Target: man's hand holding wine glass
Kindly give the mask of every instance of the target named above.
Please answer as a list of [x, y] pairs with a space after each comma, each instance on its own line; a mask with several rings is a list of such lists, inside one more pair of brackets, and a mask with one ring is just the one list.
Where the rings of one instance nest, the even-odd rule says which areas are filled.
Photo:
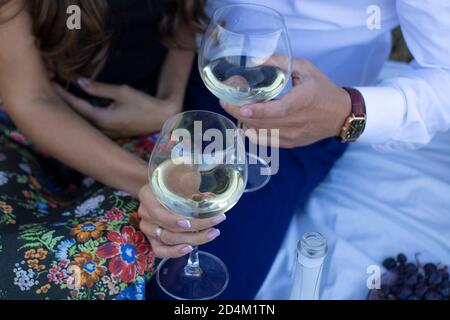
[[289, 148], [308, 145], [312, 143], [326, 138], [338, 136], [346, 119], [351, 111], [351, 100], [349, 94], [343, 89], [337, 86], [320, 71], [308, 61], [301, 59], [295, 59], [293, 63], [292, 79], [293, 85], [292, 90], [280, 99], [264, 103], [249, 104], [241, 107], [232, 105], [222, 101], [221, 104], [228, 113], [243, 122], [248, 129], [280, 129], [280, 147]]

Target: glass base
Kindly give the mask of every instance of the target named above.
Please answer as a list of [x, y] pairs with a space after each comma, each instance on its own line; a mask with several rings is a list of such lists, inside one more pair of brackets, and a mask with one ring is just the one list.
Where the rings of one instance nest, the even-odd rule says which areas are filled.
[[224, 263], [218, 258], [206, 252], [198, 251], [199, 261], [202, 272], [200, 276], [192, 276], [186, 275], [185, 270], [189, 255], [180, 258], [172, 259], [165, 259], [159, 264], [156, 277], [158, 284], [165, 293], [173, 298], [180, 300], [210, 300], [220, 295], [227, 287], [229, 279], [229, 273]]
[[265, 160], [261, 158], [256, 155], [249, 153], [247, 153], [248, 175], [247, 183], [246, 187], [245, 192], [254, 192], [261, 189], [267, 185], [270, 180], [271, 175], [262, 175], [261, 172], [263, 172], [262, 169], [266, 169], [266, 172], [270, 170], [269, 164]]

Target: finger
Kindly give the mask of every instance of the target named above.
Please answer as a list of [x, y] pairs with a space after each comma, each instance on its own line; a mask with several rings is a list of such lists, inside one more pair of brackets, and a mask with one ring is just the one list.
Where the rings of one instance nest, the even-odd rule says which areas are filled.
[[242, 120], [242, 121], [244, 125], [245, 129], [253, 129], [258, 130], [265, 129], [269, 130], [273, 129], [277, 129], [293, 127], [297, 126], [297, 121], [292, 117], [288, 117], [284, 118], [276, 118], [272, 119], [270, 118], [266, 119], [260, 118], [262, 119], [258, 119]]
[[193, 232], [183, 233], [171, 233], [173, 232], [163, 230], [161, 234], [160, 240], [164, 243], [169, 245], [188, 244], [197, 246], [205, 244], [210, 242], [214, 240], [220, 236], [220, 230], [213, 228], [209, 228], [211, 229], [204, 230], [200, 232], [196, 232], [192, 233]]
[[84, 117], [94, 122], [99, 122], [102, 116], [101, 114], [103, 110], [100, 108], [96, 108], [94, 107], [86, 101], [70, 93], [58, 84], [53, 82], [53, 86], [55, 90], [61, 98], [80, 114]]
[[141, 205], [138, 211], [141, 218], [149, 222], [160, 226], [164, 229], [174, 232], [187, 232], [200, 231], [208, 229], [221, 223], [226, 220], [226, 216], [222, 214], [218, 216], [206, 219], [187, 219], [179, 216], [172, 213], [162, 206], [154, 196], [149, 186], [148, 185], [140, 190], [139, 197]]
[[157, 225], [166, 230], [174, 232], [180, 232], [193, 231], [191, 222], [187, 219], [175, 215], [162, 206], [154, 197], [150, 190], [146, 190], [145, 192], [141, 190], [139, 197], [141, 204], [138, 210], [138, 214], [141, 218], [143, 220], [149, 223]]
[[305, 76], [312, 72], [314, 72], [316, 69], [314, 65], [309, 61], [305, 59], [301, 58], [297, 58], [293, 60], [293, 72]]
[[270, 66], [274, 66], [280, 69], [287, 71], [289, 68], [289, 64], [290, 60], [289, 56], [280, 55], [278, 54], [273, 54], [269, 59], [265, 61], [263, 65]]
[[144, 205], [145, 209], [140, 208], [138, 212], [140, 216], [144, 221], [160, 226], [164, 229], [173, 232], [177, 233], [184, 232], [191, 232], [202, 231], [213, 227], [218, 225], [227, 219], [224, 214], [214, 217], [206, 219], [187, 219], [174, 214], [169, 211], [165, 208], [160, 205], [152, 205], [150, 209]]
[[288, 115], [289, 105], [286, 100], [283, 98], [279, 100], [275, 100], [263, 103], [251, 104], [240, 107], [234, 106], [224, 102], [221, 103], [222, 107], [229, 113], [233, 116], [239, 119], [244, 121], [250, 119], [268, 119], [283, 118]]
[[222, 100], [220, 100], [220, 104], [225, 111], [233, 117], [237, 119], [241, 119], [240, 110], [238, 110], [242, 107], [234, 105], [233, 105]]
[[212, 228], [198, 232], [191, 232], [175, 233], [167, 230], [161, 229], [159, 235], [158, 232], [159, 226], [152, 224], [142, 220], [140, 223], [140, 227], [141, 231], [149, 237], [155, 238], [163, 243], [163, 244], [172, 246], [182, 244], [187, 244], [199, 246], [205, 244], [214, 240], [220, 235], [220, 231], [218, 229]]
[[115, 100], [118, 100], [120, 93], [125, 90], [125, 86], [115, 85], [108, 84], [91, 80], [86, 78], [80, 78], [77, 82], [82, 89], [89, 94], [93, 96], [107, 98]]
[[185, 244], [182, 244], [174, 246], [169, 246], [165, 245], [160, 241], [154, 238], [150, 238], [149, 240], [151, 244], [153, 252], [157, 258], [178, 258], [186, 255], [192, 252], [193, 251], [193, 247], [189, 245]]
[[248, 128], [246, 127], [244, 131], [245, 135], [249, 139], [251, 143], [257, 145], [261, 147], [267, 147], [269, 146], [277, 148], [279, 147], [280, 135], [280, 129], [260, 129]]

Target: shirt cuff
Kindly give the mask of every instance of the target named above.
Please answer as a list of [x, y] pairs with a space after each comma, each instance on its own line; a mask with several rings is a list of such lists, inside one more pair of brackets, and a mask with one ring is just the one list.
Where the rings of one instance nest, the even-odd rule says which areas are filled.
[[358, 141], [369, 144], [381, 144], [386, 143], [396, 137], [402, 126], [405, 114], [405, 101], [402, 93], [394, 88], [385, 86], [380, 86], [378, 87], [355, 87], [362, 95], [364, 99], [366, 107], [366, 114], [367, 116], [365, 129]]

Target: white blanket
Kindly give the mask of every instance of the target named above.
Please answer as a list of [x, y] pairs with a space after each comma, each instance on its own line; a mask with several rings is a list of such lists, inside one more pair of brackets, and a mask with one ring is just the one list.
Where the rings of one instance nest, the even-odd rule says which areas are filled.
[[288, 299], [292, 282], [290, 272], [294, 260], [296, 243], [305, 231], [318, 231], [325, 235], [329, 242], [329, 250], [323, 276], [321, 290], [321, 299], [365, 299], [368, 291], [366, 283], [368, 276], [366, 272], [368, 265], [381, 265], [384, 258], [403, 252], [412, 260], [416, 253], [421, 253], [420, 260], [427, 262], [439, 262], [450, 265], [450, 132], [438, 135], [426, 148], [414, 151], [387, 153], [380, 153], [365, 145], [353, 144], [336, 164], [329, 176], [318, 188], [293, 222], [284, 244], [257, 298], [262, 299]]

